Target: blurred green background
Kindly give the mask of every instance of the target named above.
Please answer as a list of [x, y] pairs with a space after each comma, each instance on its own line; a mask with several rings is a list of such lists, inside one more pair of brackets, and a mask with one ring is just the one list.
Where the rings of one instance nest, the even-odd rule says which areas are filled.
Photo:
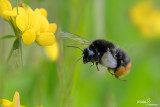
[[[160, 105], [160, 39], [153, 39], [155, 38], [148, 39], [143, 36], [132, 23], [128, 14], [130, 8], [138, 2], [138, 0], [67, 0], [31, 0], [27, 1], [32, 8], [45, 8], [48, 12], [48, 18], [49, 22], [56, 22], [62, 31], [70, 32], [74, 34], [80, 35], [90, 40], [101, 39], [105, 39], [113, 42], [127, 52], [131, 59], [132, 65], [130, 72], [130, 74], [122, 78], [128, 80], [126, 83], [118, 80], [108, 73], [107, 70], [101, 67], [101, 72], [97, 71], [95, 66], [91, 68], [89, 63], [84, 65], [81, 60], [75, 65], [75, 60], [81, 56], [81, 52], [78, 50], [70, 48], [62, 48], [62, 54], [57, 61], [50, 61], [45, 54], [44, 48], [34, 44], [27, 46], [23, 45], [23, 68], [16, 68], [14, 56], [8, 64], [6, 64], [6, 60], [12, 45], [14, 39], [2, 40], [0, 42], [0, 98], [7, 99], [12, 101], [13, 96], [16, 90], [20, 93], [21, 104], [30, 107], [36, 107], [36, 105], [43, 105], [43, 107], [59, 107], [63, 106], [68, 107], [132, 107], [144, 107], [148, 105], [136, 103], [137, 101], [151, 99], [151, 103]], [[13, 31], [7, 22], [0, 18], [0, 37], [9, 34], [13, 34]], [[10, 1], [14, 4], [14, 1]]]

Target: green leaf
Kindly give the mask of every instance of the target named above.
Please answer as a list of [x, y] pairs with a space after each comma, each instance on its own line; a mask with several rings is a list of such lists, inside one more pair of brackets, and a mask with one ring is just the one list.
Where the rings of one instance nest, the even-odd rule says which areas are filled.
[[16, 39], [14, 42], [12, 49], [15, 50], [19, 48], [19, 39]]
[[5, 35], [7, 36], [0, 37], [0, 40], [5, 39], [16, 37], [15, 35]]
[[7, 59], [7, 65], [13, 53], [13, 49], [11, 49]]
[[7, 63], [8, 63], [13, 53], [13, 51], [19, 48], [19, 41], [20, 40], [16, 39], [13, 44], [12, 48], [9, 54], [7, 59]]

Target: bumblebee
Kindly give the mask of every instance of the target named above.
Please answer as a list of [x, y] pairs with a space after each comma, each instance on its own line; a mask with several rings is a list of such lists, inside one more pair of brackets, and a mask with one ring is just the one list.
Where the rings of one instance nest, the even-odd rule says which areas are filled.
[[[108, 71], [118, 79], [121, 80], [119, 77], [122, 76], [124, 76], [128, 74], [130, 70], [131, 66], [131, 62], [129, 57], [125, 51], [117, 47], [116, 45], [109, 41], [103, 40], [97, 40], [93, 41], [93, 42], [81, 37], [77, 35], [72, 34], [65, 32], [61, 32], [63, 38], [68, 38], [73, 40], [77, 42], [76, 43], [82, 44], [87, 46], [87, 45], [89, 46], [83, 49], [82, 49], [79, 47], [73, 46], [69, 46], [67, 47], [72, 47], [80, 49], [82, 52], [82, 56], [76, 61], [79, 61], [82, 57], [83, 59], [83, 63], [85, 64], [89, 62], [95, 63], [98, 71], [99, 71], [98, 64], [100, 64], [108, 68]], [[125, 81], [127, 80], [123, 80], [121, 81]]]

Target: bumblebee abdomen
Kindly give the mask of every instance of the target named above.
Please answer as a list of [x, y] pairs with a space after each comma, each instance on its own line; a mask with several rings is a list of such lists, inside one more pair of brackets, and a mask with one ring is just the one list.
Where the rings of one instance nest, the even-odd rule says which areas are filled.
[[122, 66], [118, 68], [115, 72], [115, 75], [119, 77], [120, 76], [124, 76], [128, 74], [130, 70], [131, 65], [130, 61], [126, 66], [127, 67]]

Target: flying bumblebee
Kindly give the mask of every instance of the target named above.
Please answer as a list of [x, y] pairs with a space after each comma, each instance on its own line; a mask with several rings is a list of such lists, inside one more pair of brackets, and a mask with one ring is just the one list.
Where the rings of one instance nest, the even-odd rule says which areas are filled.
[[[62, 39], [72, 39], [70, 40], [74, 41], [81, 46], [85, 46], [84, 50], [79, 47], [75, 46], [67, 46], [70, 47], [77, 48], [81, 50], [82, 52], [82, 56], [76, 61], [79, 61], [82, 57], [83, 59], [83, 63], [85, 64], [89, 62], [95, 63], [98, 71], [99, 71], [98, 64], [100, 64], [108, 68], [108, 71], [118, 79], [121, 80], [119, 77], [122, 76], [124, 76], [128, 74], [130, 70], [131, 66], [131, 62], [129, 57], [125, 51], [117, 47], [116, 45], [109, 41], [105, 40], [98, 40], [90, 41], [80, 36], [65, 32], [61, 32], [61, 35]], [[123, 80], [121, 81], [125, 81], [127, 80]]]

